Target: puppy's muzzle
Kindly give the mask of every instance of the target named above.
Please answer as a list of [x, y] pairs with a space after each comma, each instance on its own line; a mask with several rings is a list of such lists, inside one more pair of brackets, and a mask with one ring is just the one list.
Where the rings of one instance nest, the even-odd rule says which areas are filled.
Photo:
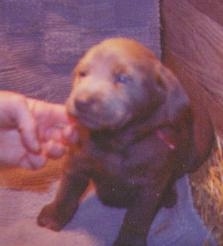
[[74, 104], [75, 107], [77, 111], [83, 113], [87, 113], [91, 111], [95, 112], [93, 113], [98, 113], [96, 112], [100, 111], [100, 104], [101, 104], [100, 100], [96, 97], [91, 97], [87, 98], [79, 98], [75, 99]]
[[79, 98], [74, 101], [74, 105], [77, 111], [82, 112], [83, 112], [83, 113], [88, 111], [92, 106], [93, 108], [93, 106], [98, 104], [98, 99], [93, 98], [81, 99], [83, 98]]

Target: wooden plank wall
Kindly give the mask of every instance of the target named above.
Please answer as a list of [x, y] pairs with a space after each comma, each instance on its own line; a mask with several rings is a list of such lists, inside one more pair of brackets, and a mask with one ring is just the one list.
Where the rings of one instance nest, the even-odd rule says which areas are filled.
[[163, 62], [174, 71], [187, 89], [192, 99], [199, 108], [198, 111], [203, 111], [207, 109], [210, 113], [214, 123], [218, 130], [223, 134], [223, 4], [222, 0], [166, 0], [162, 0], [161, 3], [163, 54]]
[[[198, 125], [204, 136], [206, 131], [202, 126], [208, 118], [209, 113], [218, 133], [223, 138], [223, 0], [161, 0], [161, 9], [162, 27], [161, 31], [162, 37], [163, 61], [178, 77], [187, 91], [194, 105], [197, 117]], [[223, 218], [222, 214], [223, 208], [223, 187], [222, 178], [223, 172], [222, 151], [218, 151], [209, 162], [205, 163], [191, 178], [191, 182], [193, 189], [194, 201], [203, 219], [210, 230], [215, 236], [219, 245], [223, 245]]]

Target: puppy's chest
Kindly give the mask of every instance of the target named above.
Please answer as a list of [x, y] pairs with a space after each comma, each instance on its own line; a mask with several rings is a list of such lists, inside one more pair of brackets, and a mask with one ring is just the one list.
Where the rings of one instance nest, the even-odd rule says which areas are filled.
[[[92, 136], [92, 146], [90, 154], [93, 158], [97, 160], [97, 166], [95, 167], [102, 175], [106, 175], [116, 177], [122, 179], [128, 180], [130, 183], [139, 181], [141, 183], [147, 182], [148, 178], [152, 178], [166, 165], [166, 161], [168, 158], [168, 151], [157, 139], [153, 134], [139, 138], [135, 135], [134, 137], [130, 135], [121, 135], [117, 137], [104, 134], [99, 134], [101, 135]], [[157, 148], [159, 150], [157, 153]], [[162, 153], [160, 156], [160, 151]]]
[[90, 151], [92, 156], [99, 160], [104, 161], [110, 162], [114, 164], [115, 163], [128, 159], [129, 153], [129, 147], [133, 145], [134, 139], [126, 134], [120, 134], [109, 132], [105, 132], [101, 131], [103, 132], [95, 133], [91, 134], [91, 143], [92, 141], [91, 149]]
[[125, 143], [118, 141], [114, 138], [111, 138], [105, 135], [101, 134], [100, 135], [92, 137], [91, 145], [90, 154], [93, 159], [95, 159], [97, 164], [95, 168], [102, 171], [105, 173], [119, 176], [120, 174], [124, 172], [123, 160], [124, 161], [127, 157], [128, 159], [127, 151], [127, 147]]

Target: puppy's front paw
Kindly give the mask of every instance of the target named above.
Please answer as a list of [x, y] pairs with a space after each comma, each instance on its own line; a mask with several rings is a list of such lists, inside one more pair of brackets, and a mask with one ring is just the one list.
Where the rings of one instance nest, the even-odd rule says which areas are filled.
[[39, 226], [45, 227], [52, 230], [57, 231], [61, 230], [65, 225], [72, 217], [74, 213], [75, 209], [61, 208], [58, 207], [53, 203], [46, 205], [41, 211], [37, 219], [37, 222]]
[[119, 236], [115, 242], [114, 242], [113, 246], [147, 246], [146, 239], [143, 238], [139, 236], [127, 235], [129, 236], [122, 237], [124, 236]]

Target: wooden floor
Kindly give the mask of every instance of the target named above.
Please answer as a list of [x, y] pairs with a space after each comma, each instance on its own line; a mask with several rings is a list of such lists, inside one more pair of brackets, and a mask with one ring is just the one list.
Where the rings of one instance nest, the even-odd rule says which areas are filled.
[[45, 167], [41, 169], [37, 170], [29, 170], [18, 168], [7, 168], [1, 167], [0, 170], [0, 186], [19, 190], [36, 191], [46, 191], [55, 180], [59, 179], [61, 173], [62, 167], [62, 163], [64, 162], [64, 158], [60, 160], [53, 161], [49, 161]]

